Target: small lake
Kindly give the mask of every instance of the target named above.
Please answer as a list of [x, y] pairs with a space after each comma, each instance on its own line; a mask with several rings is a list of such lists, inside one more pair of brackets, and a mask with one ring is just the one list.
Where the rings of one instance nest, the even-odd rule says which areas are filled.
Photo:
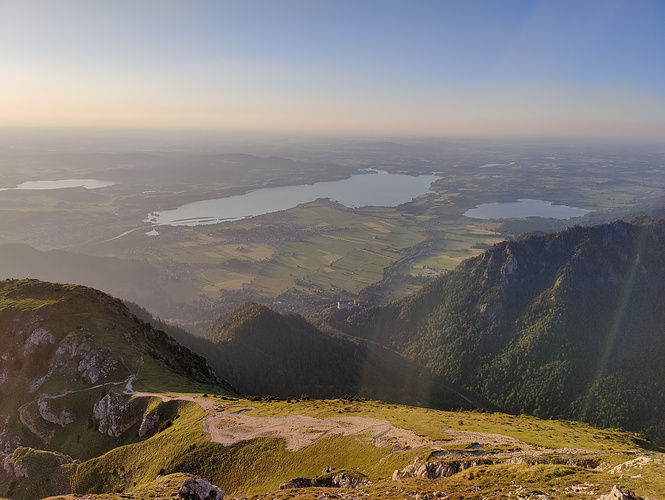
[[288, 209], [321, 198], [326, 198], [352, 208], [368, 206], [383, 206], [392, 207], [405, 203], [422, 194], [430, 192], [430, 185], [441, 177], [434, 175], [420, 175], [416, 176], [395, 174], [371, 169], [374, 173], [354, 175], [347, 179], [336, 181], [319, 182], [311, 185], [301, 185], [259, 189], [242, 195], [196, 202], [184, 205], [172, 210], [167, 210], [151, 213], [144, 222], [160, 225], [181, 225], [192, 226], [232, 221]]
[[482, 204], [464, 213], [465, 216], [480, 219], [505, 219], [512, 218], [537, 217], [561, 219], [568, 219], [582, 216], [590, 212], [588, 210], [562, 205], [555, 205], [548, 201], [529, 199], [520, 199], [515, 202]]
[[0, 188], [0, 191], [19, 190], [48, 190], [81, 187], [87, 189], [95, 189], [112, 186], [119, 183], [112, 181], [107, 181], [95, 179], [64, 179], [66, 180], [46, 181], [27, 181], [13, 188]]

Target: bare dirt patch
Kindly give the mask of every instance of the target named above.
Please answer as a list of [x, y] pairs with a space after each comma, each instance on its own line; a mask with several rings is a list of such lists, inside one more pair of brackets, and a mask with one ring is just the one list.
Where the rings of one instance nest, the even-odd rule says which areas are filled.
[[429, 447], [434, 449], [449, 448], [453, 445], [464, 445], [474, 441], [484, 447], [509, 446], [530, 451], [533, 447], [517, 439], [505, 435], [445, 429], [446, 433], [452, 436], [453, 440], [437, 441], [418, 435], [410, 430], [398, 427], [385, 420], [363, 417], [335, 417], [322, 419], [299, 415], [275, 417], [255, 417], [247, 414], [254, 407], [248, 406], [228, 406], [218, 403], [214, 399], [197, 396], [139, 393], [135, 396], [147, 396], [160, 397], [163, 401], [177, 399], [195, 402], [211, 415], [203, 422], [203, 429], [209, 434], [212, 441], [228, 446], [243, 441], [263, 437], [272, 437], [284, 439], [288, 450], [296, 451], [329, 436], [335, 435], [346, 436], [356, 436], [364, 442], [377, 446], [387, 446], [394, 447], [398, 445], [400, 449]]
[[[248, 416], [241, 410], [210, 417], [204, 423], [204, 428], [210, 435], [212, 440], [227, 446], [246, 440], [262, 437], [275, 437], [285, 439], [287, 450], [296, 451], [325, 437], [333, 435], [350, 436], [357, 436], [366, 442], [378, 446], [395, 446], [415, 448], [426, 446], [428, 442], [411, 431], [393, 426], [389, 421], [360, 417], [344, 417], [320, 419], [304, 416], [262, 417]], [[227, 425], [230, 420], [235, 421], [235, 425]], [[218, 422], [223, 422], [223, 427], [218, 426]]]

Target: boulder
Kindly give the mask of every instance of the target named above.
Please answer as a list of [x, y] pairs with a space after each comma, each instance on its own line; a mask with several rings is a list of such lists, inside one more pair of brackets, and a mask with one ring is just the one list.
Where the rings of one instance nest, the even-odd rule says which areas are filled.
[[178, 492], [179, 497], [188, 500], [211, 500], [218, 499], [222, 500], [224, 498], [224, 494], [222, 490], [204, 479], [196, 478], [188, 478], [183, 483]]
[[624, 493], [616, 484], [608, 495], [599, 496], [598, 500], [638, 500], [635, 496], [628, 492]]

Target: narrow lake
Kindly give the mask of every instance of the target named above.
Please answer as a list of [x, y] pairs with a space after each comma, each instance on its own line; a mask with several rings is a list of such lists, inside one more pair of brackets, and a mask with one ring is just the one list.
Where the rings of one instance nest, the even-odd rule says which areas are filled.
[[384, 171], [372, 170], [377, 173], [358, 174], [344, 180], [323, 182], [312, 184], [259, 189], [242, 195], [190, 203], [171, 210], [153, 212], [143, 221], [157, 225], [181, 225], [192, 226], [232, 221], [288, 209], [321, 198], [327, 198], [351, 208], [370, 206], [395, 206], [405, 203], [422, 194], [429, 192], [430, 185], [441, 177], [434, 175], [421, 175], [417, 176], [393, 174]]
[[117, 184], [117, 182], [94, 179], [63, 179], [65, 180], [47, 181], [27, 181], [13, 188], [0, 188], [0, 191], [19, 190], [48, 190], [68, 188], [82, 187], [86, 189], [96, 189], [111, 186]]
[[555, 205], [548, 201], [529, 199], [520, 199], [515, 202], [501, 203], [493, 203], [481, 204], [463, 214], [468, 217], [480, 219], [497, 219], [520, 218], [533, 216], [537, 217], [561, 219], [569, 219], [575, 217], [580, 217], [590, 212], [588, 210], [562, 205]]

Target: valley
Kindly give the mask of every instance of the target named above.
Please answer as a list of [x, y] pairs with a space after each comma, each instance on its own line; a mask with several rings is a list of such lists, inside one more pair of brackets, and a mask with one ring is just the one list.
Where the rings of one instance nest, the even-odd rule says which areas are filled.
[[[367, 305], [382, 304], [417, 290], [432, 277], [455, 268], [462, 261], [507, 238], [535, 230], [554, 231], [575, 224], [589, 224], [661, 211], [664, 177], [658, 146], [645, 150], [612, 146], [480, 141], [408, 141], [397, 143], [329, 141], [316, 143], [300, 142], [289, 147], [268, 143], [223, 143], [205, 152], [198, 150], [127, 152], [108, 147], [108, 154], [91, 153], [66, 143], [39, 151], [19, 145], [0, 157], [4, 188], [29, 181], [81, 178], [104, 179], [117, 184], [98, 189], [12, 190], [0, 192], [0, 233], [1, 277], [31, 277], [90, 285], [145, 306], [157, 316], [198, 332], [220, 315], [253, 300], [281, 311], [308, 312], [341, 299], [356, 299]], [[330, 200], [313, 200], [286, 210], [236, 221], [189, 227], [146, 223], [146, 215], [209, 199], [234, 196], [276, 186], [308, 186], [318, 182], [377, 177], [372, 168], [410, 179], [417, 175], [435, 175], [430, 191], [398, 206], [352, 208]], [[569, 219], [533, 217], [505, 220], [466, 217], [468, 211], [483, 204], [512, 202], [530, 198], [592, 211], [585, 216]], [[17, 258], [7, 244], [26, 244], [43, 253], [29, 252]], [[81, 255], [92, 266], [88, 273], [75, 273]], [[124, 286], [115, 283], [118, 273], [134, 275]], [[50, 250], [63, 251], [56, 260]]]

